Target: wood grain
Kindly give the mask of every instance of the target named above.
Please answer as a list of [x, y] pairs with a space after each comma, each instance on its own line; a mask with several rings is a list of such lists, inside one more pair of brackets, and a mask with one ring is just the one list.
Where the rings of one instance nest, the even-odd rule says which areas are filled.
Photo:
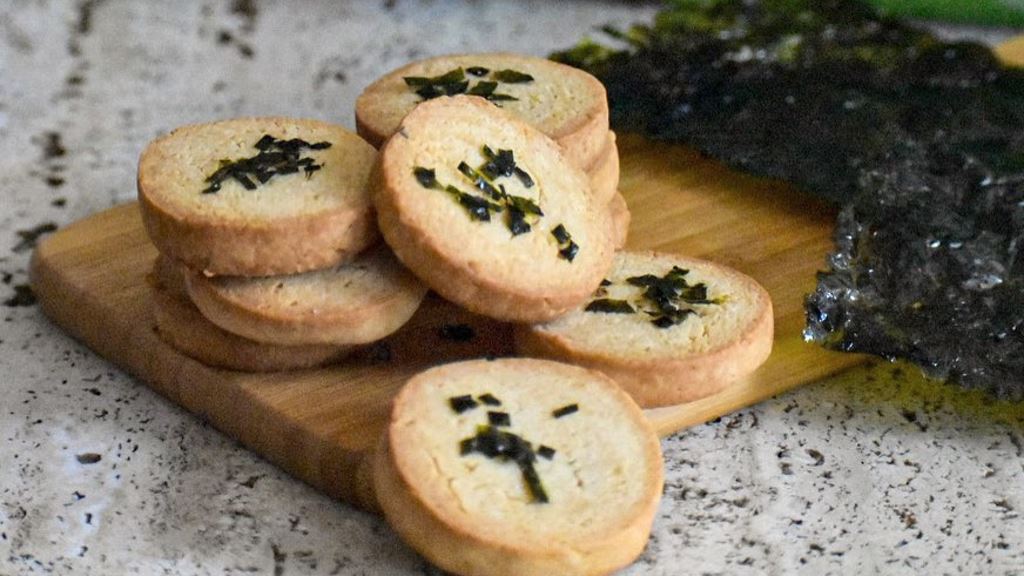
[[[333, 368], [270, 374], [247, 374], [206, 367], [170, 349], [154, 331], [145, 276], [157, 254], [144, 233], [136, 204], [128, 204], [95, 215], [64, 228], [43, 241], [34, 254], [31, 271], [33, 288], [44, 311], [65, 330], [164, 396], [202, 418], [291, 473], [332, 496], [369, 509], [376, 508], [361, 465], [384, 425], [390, 399], [409, 376], [432, 364], [453, 359], [509, 352], [507, 327], [468, 314], [440, 300], [432, 298], [407, 326], [388, 341], [388, 348], [374, 347]], [[621, 136], [622, 190], [634, 215], [628, 246], [704, 257], [733, 266], [760, 281], [770, 291], [775, 307], [776, 339], [772, 357], [759, 371], [715, 396], [689, 404], [646, 411], [662, 436], [714, 418], [861, 363], [864, 357], [830, 352], [802, 340], [803, 298], [815, 285], [815, 272], [824, 266], [835, 215], [832, 208], [783, 184], [731, 172], [685, 148], [652, 143], [635, 136]], [[439, 326], [457, 322], [471, 323], [479, 335], [470, 343], [455, 342], [438, 337]], [[1002, 57], [1024, 63], [1024, 41], [1001, 46]]]

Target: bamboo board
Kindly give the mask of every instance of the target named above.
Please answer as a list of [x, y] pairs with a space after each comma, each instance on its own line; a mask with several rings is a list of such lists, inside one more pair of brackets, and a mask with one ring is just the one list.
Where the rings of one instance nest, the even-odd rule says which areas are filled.
[[[58, 324], [87, 345], [163, 395], [327, 494], [364, 507], [372, 507], [372, 498], [356, 477], [359, 466], [382, 430], [390, 398], [408, 377], [428, 366], [453, 359], [510, 353], [506, 327], [466, 314], [439, 299], [430, 300], [407, 327], [390, 339], [387, 347], [375, 347], [331, 368], [271, 374], [250, 374], [210, 368], [177, 353], [155, 334], [145, 276], [157, 254], [143, 229], [136, 203], [114, 208], [67, 226], [40, 243], [32, 262], [33, 287], [44, 311]], [[722, 415], [841, 370], [862, 360], [856, 356], [833, 353], [802, 341], [804, 295], [814, 287], [814, 272], [824, 264], [835, 214], [829, 207], [784, 185], [733, 173], [681, 147], [657, 146], [636, 137], [621, 137], [622, 189], [633, 214], [629, 246], [705, 257], [741, 269], [764, 284], [773, 297], [777, 335], [771, 360], [750, 378], [706, 400], [646, 412], [658, 431], [664, 435]], [[456, 342], [439, 337], [440, 326], [456, 322], [473, 324], [478, 336], [469, 342]]]

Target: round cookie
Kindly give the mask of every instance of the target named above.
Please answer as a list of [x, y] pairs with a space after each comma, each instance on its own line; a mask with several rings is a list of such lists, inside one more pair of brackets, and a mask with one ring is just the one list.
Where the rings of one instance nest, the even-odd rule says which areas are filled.
[[622, 249], [627, 242], [629, 229], [631, 221], [631, 213], [624, 197], [618, 190], [609, 201], [609, 208], [611, 215], [614, 245], [616, 249]]
[[412, 63], [389, 73], [368, 86], [356, 101], [355, 113], [357, 132], [378, 148], [397, 130], [403, 118], [427, 96], [460, 91], [480, 94], [481, 86], [490, 87], [489, 83], [495, 83], [489, 97], [499, 106], [537, 128], [559, 143], [568, 159], [579, 167], [588, 170], [597, 162], [605, 146], [605, 137], [609, 124], [609, 112], [605, 88], [597, 79], [582, 70], [541, 58], [505, 53], [486, 53], [440, 56]]
[[221, 329], [204, 318], [188, 298], [180, 265], [160, 256], [154, 264], [154, 268], [148, 279], [153, 299], [153, 311], [158, 336], [179, 352], [208, 366], [248, 372], [268, 372], [309, 368], [330, 364], [347, 356], [350, 347], [323, 345], [281, 346], [266, 344], [246, 339]]
[[635, 403], [604, 375], [578, 367], [547, 361], [521, 358], [462, 362], [435, 367], [412, 378], [395, 398], [388, 427], [374, 458], [373, 478], [377, 501], [389, 523], [410, 546], [442, 569], [464, 575], [525, 576], [558, 574], [563, 576], [607, 574], [632, 562], [645, 547], [662, 490], [663, 472], [658, 438]]
[[138, 170], [138, 194], [146, 230], [160, 252], [193, 268], [210, 274], [252, 276], [294, 273], [331, 266], [350, 259], [377, 238], [367, 184], [376, 155], [374, 148], [342, 127], [318, 121], [282, 118], [245, 118], [181, 127], [151, 142], [141, 155]]
[[610, 212], [591, 198], [585, 175], [562, 157], [556, 144], [537, 130], [481, 98], [470, 96], [438, 97], [419, 106], [406, 117], [397, 136], [384, 146], [373, 184], [379, 226], [386, 241], [405, 265], [444, 298], [477, 313], [501, 320], [532, 322], [549, 320], [578, 305], [594, 291], [612, 262]]
[[752, 279], [729, 268], [701, 260], [651, 252], [619, 252], [603, 287], [577, 310], [546, 324], [516, 327], [516, 348], [524, 355], [556, 359], [599, 370], [613, 378], [644, 408], [685, 403], [713, 394], [752, 372], [770, 356], [773, 340], [773, 310], [769, 294]]
[[606, 145], [598, 161], [587, 173], [589, 180], [592, 194], [598, 202], [610, 202], [617, 191], [620, 178], [620, 164], [618, 151], [616, 143], [616, 136], [614, 132], [609, 131]]
[[286, 345], [309, 344], [363, 344], [381, 339], [401, 327], [415, 312], [428, 290], [398, 262], [386, 246], [381, 245], [359, 255], [354, 261], [331, 268], [293, 275], [252, 278], [218, 276], [209, 277], [191, 270], [185, 277], [190, 297], [205, 317], [225, 330], [256, 341]]

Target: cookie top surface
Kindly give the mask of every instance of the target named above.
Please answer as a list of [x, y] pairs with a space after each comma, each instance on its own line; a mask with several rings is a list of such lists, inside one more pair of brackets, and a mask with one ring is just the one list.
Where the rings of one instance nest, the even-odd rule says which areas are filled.
[[[281, 220], [345, 210], [364, 211], [370, 207], [367, 182], [376, 154], [372, 147], [356, 135], [339, 126], [313, 120], [281, 118], [241, 118], [211, 123], [185, 126], [153, 141], [141, 155], [138, 175], [139, 193], [146, 201], [173, 218], [250, 226], [273, 220]], [[214, 187], [209, 179], [227, 162], [234, 163], [260, 155], [262, 146], [264, 155], [283, 152], [280, 145], [263, 140], [267, 135], [280, 142], [298, 139], [313, 146], [295, 146], [298, 162], [256, 162], [282, 171], [263, 182], [255, 171], [240, 170], [252, 189], [238, 178], [227, 176]]]
[[[598, 373], [565, 364], [533, 359], [504, 359], [461, 362], [431, 369], [411, 379], [395, 400], [388, 435], [389, 447], [397, 472], [425, 507], [446, 525], [473, 535], [473, 539], [535, 554], [551, 546], [583, 549], [613, 541], [617, 532], [649, 521], [661, 492], [662, 468], [658, 439], [638, 408], [610, 379]], [[539, 453], [532, 465], [547, 502], [543, 502], [524, 480], [524, 470], [513, 460], [486, 456], [484, 449], [466, 450], [466, 445], [494, 418], [493, 413], [508, 421], [491, 429], [516, 435]], [[465, 397], [472, 398], [476, 406], [457, 408]]]
[[[403, 121], [401, 132], [382, 149], [376, 201], [382, 232], [402, 260], [433, 288], [462, 305], [468, 304], [444, 291], [445, 277], [431, 282], [428, 269], [439, 260], [455, 270], [454, 274], [480, 287], [480, 293], [491, 291], [542, 299], [581, 301], [597, 284], [610, 264], [612, 253], [608, 210], [590, 197], [586, 175], [563, 158], [553, 140], [485, 100], [474, 97], [440, 97], [419, 106]], [[514, 163], [514, 174], [489, 178], [491, 193], [479, 186], [481, 176], [498, 153]], [[516, 229], [515, 208], [524, 206], [526, 226]], [[492, 191], [501, 188], [504, 199], [496, 199]], [[542, 215], [531, 213], [531, 207], [537, 208]]]
[[[558, 338], [569, 348], [607, 356], [643, 360], [675, 358], [708, 353], [730, 345], [747, 335], [772, 310], [769, 294], [752, 279], [732, 269], [706, 261], [667, 254], [628, 252], [618, 252], [604, 284], [583, 306], [553, 321], [533, 326], [530, 330]], [[667, 305], [679, 309], [679, 313], [667, 312], [647, 295], [652, 291], [667, 290]]]
[[507, 96], [516, 100], [495, 100], [503, 109], [536, 127], [554, 139], [573, 133], [595, 116], [607, 113], [607, 97], [603, 85], [594, 77], [578, 69], [541, 58], [505, 53], [484, 53], [440, 56], [413, 63], [387, 74], [369, 86], [356, 101], [357, 122], [381, 141], [396, 132], [402, 120], [412, 109], [426, 99], [416, 91], [423, 89], [423, 84], [405, 78], [432, 79], [461, 70], [461, 82], [467, 82], [466, 90], [470, 92], [482, 82], [496, 82], [491, 98]]

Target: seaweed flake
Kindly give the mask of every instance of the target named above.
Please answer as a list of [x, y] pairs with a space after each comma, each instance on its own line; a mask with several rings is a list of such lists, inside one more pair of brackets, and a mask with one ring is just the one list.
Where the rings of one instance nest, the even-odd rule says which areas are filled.
[[552, 412], [552, 416], [557, 419], [578, 412], [579, 409], [578, 404], [573, 403], [573, 404], [566, 405], [557, 409]]
[[511, 426], [511, 417], [507, 412], [493, 411], [487, 411], [488, 421], [491, 426], [502, 427], [507, 427]]
[[601, 298], [591, 301], [584, 309], [586, 312], [592, 312], [626, 314], [631, 314], [637, 312], [628, 301], [613, 299]]
[[265, 134], [253, 146], [259, 151], [255, 156], [233, 160], [222, 159], [217, 170], [205, 179], [208, 184], [207, 188], [202, 190], [202, 194], [213, 194], [220, 190], [223, 182], [232, 178], [247, 190], [254, 190], [258, 187], [254, 179], [262, 185], [274, 177], [296, 173], [301, 170], [307, 178], [322, 168], [323, 164], [317, 164], [313, 158], [301, 156], [303, 149], [322, 150], [330, 147], [332, 143], [326, 142], [310, 143], [298, 138], [284, 140]]
[[503, 403], [496, 397], [490, 393], [485, 393], [485, 394], [478, 396], [477, 399], [484, 404], [490, 406], [499, 406]]
[[506, 462], [511, 461], [519, 467], [528, 492], [533, 502], [544, 503], [549, 502], [549, 498], [535, 469], [536, 455], [533, 450], [531, 444], [518, 435], [505, 430], [501, 430], [495, 426], [486, 425], [479, 427], [476, 435], [461, 441], [459, 445], [460, 455], [465, 456], [474, 453], [479, 453], [488, 458]]
[[[504, 70], [492, 74], [493, 80], [482, 79], [491, 73], [487, 68], [473, 66], [465, 69], [458, 68], [434, 77], [426, 77], [416, 76], [402, 77], [405, 84], [424, 100], [429, 100], [443, 95], [452, 96], [459, 94], [466, 94], [482, 97], [492, 102], [509, 101], [519, 100], [511, 95], [495, 92], [500, 83], [520, 83], [532, 81], [532, 77], [510, 70]], [[466, 74], [481, 79], [471, 86]]]
[[572, 236], [562, 224], [558, 224], [551, 232], [557, 241], [559, 246], [559, 256], [567, 261], [572, 262], [577, 254], [580, 247], [572, 240]]
[[460, 414], [477, 407], [479, 403], [469, 395], [458, 396], [449, 398], [449, 403], [453, 411]]
[[531, 75], [510, 69], [506, 69], [496, 72], [491, 76], [502, 83], [528, 83], [533, 81], [534, 79]]

